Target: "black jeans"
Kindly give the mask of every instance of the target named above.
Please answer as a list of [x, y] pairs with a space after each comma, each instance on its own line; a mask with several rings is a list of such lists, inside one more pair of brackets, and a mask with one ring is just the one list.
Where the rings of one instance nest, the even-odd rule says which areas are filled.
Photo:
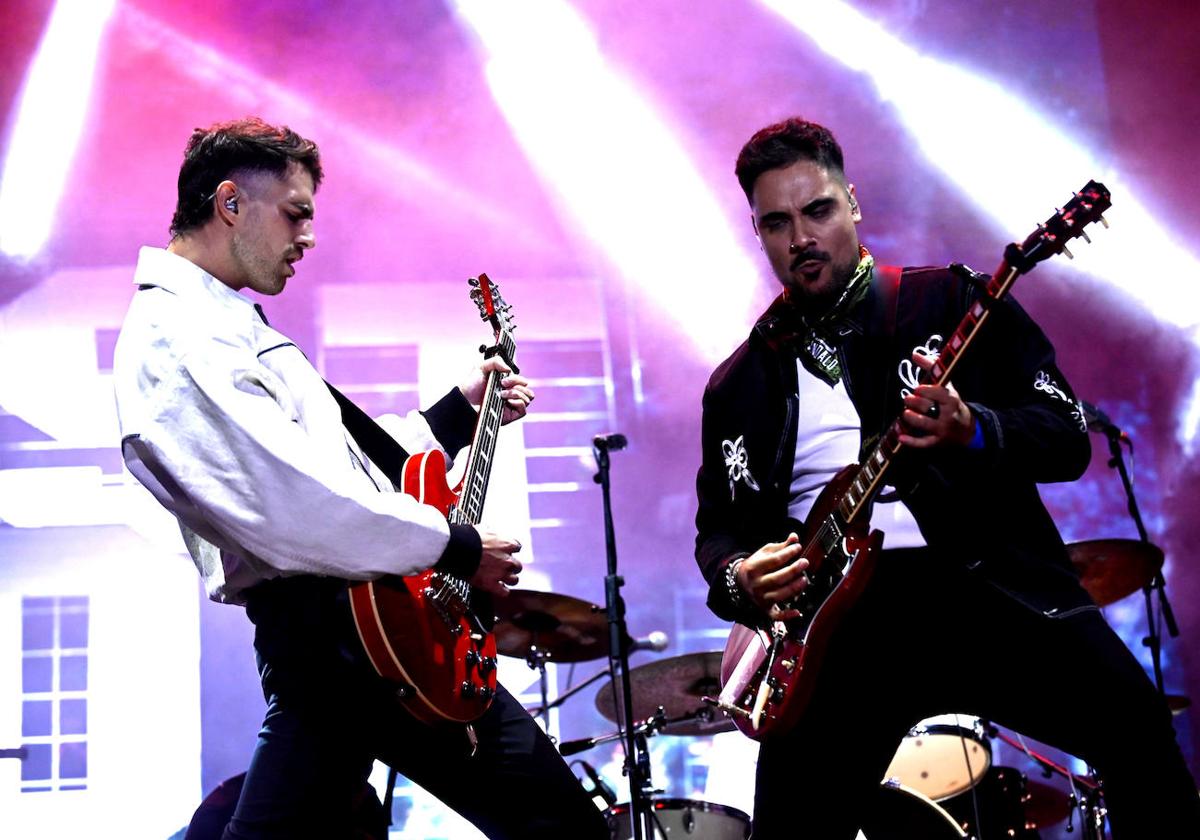
[[800, 724], [787, 735], [763, 743], [758, 764], [753, 837], [757, 840], [780, 838], [853, 839], [900, 740], [919, 719], [957, 712], [982, 717], [1080, 757], [1096, 768], [1103, 779], [1113, 839], [1200, 837], [1200, 799], [1174, 737], [1170, 715], [1139, 663], [1095, 609], [1053, 620], [1029, 609], [965, 570], [938, 561], [925, 550], [902, 550], [883, 554], [877, 574], [833, 641], [809, 708]]
[[257, 587], [246, 609], [256, 627], [256, 647], [268, 709], [235, 814], [225, 833], [225, 838], [356, 838], [354, 824], [365, 780], [376, 758], [390, 765], [468, 819], [490, 838], [608, 838], [604, 819], [541, 729], [502, 686], [487, 713], [474, 724], [479, 748], [473, 757], [464, 726], [428, 726], [404, 712], [377, 678], [367, 672], [349, 637], [349, 614], [340, 583], [314, 578], [294, 578]]

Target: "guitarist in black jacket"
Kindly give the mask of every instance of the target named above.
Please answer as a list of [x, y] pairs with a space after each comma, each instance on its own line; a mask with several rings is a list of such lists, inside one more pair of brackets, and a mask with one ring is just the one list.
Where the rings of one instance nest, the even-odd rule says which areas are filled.
[[919, 719], [958, 711], [982, 716], [1083, 758], [1100, 772], [1114, 838], [1200, 836], [1200, 802], [1175, 740], [1168, 711], [1141, 668], [1080, 585], [1035, 484], [1079, 478], [1091, 452], [1079, 404], [1055, 363], [1053, 346], [1011, 297], [993, 307], [991, 320], [946, 387], [918, 383], [987, 280], [966, 268], [879, 270], [856, 236], [862, 210], [844, 174], [841, 148], [826, 128], [794, 118], [759, 131], [742, 149], [736, 168], [762, 249], [784, 289], [744, 342], [712, 375], [704, 396], [696, 557], [710, 588], [709, 607], [721, 618], [756, 627], [794, 615], [784, 604], [808, 585], [799, 532], [821, 490], [837, 471], [869, 449], [897, 416], [902, 418], [904, 451], [872, 511], [871, 525], [888, 535], [873, 580], [838, 626], [815, 680], [813, 697], [795, 728], [764, 740], [758, 764], [753, 837], [854, 838], [900, 740]]

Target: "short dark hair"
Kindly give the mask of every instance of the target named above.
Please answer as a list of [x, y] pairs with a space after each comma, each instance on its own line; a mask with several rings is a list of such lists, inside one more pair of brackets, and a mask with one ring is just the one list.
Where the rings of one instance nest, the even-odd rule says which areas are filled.
[[837, 175], [840, 180], [845, 180], [842, 150], [831, 132], [822, 125], [794, 117], [765, 127], [755, 133], [740, 151], [734, 171], [747, 198], [751, 200], [754, 185], [759, 176], [767, 171], [786, 167], [800, 160], [809, 160]]
[[322, 173], [317, 145], [284, 126], [271, 126], [255, 116], [194, 129], [188, 142], [178, 178], [177, 203], [170, 227], [171, 235], [175, 237], [202, 226], [212, 217], [214, 211], [211, 199], [220, 183], [236, 172], [265, 172], [283, 178], [292, 162], [303, 166], [312, 177], [314, 190], [320, 185]]

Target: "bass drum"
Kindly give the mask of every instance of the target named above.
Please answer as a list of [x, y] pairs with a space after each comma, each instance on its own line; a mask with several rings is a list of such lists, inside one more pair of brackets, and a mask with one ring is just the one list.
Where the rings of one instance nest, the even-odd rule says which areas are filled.
[[916, 725], [902, 741], [885, 775], [885, 780], [893, 780], [938, 802], [968, 791], [982, 780], [991, 766], [991, 748], [981, 720], [972, 716], [952, 714], [925, 719]]
[[1026, 817], [1025, 804], [1029, 797], [1024, 774], [1012, 767], [994, 766], [976, 789], [939, 803], [976, 837], [1017, 838], [1021, 840], [1039, 840], [1040, 836], [1035, 823]]
[[[664, 836], [673, 840], [688, 838], [695, 840], [746, 840], [750, 834], [750, 817], [738, 809], [718, 804], [696, 800], [668, 798], [652, 799], [653, 813], [662, 832], [651, 835], [657, 840]], [[605, 812], [612, 840], [630, 840], [635, 836], [632, 828], [628, 803], [621, 803], [612, 807]]]
[[919, 792], [893, 782], [887, 782], [882, 785], [874, 803], [863, 820], [858, 840], [960, 840], [969, 837], [954, 818], [937, 804]]

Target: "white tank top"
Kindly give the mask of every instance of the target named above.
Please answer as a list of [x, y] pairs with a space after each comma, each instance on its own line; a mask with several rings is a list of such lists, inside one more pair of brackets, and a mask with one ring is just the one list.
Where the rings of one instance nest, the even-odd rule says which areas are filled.
[[[804, 521], [821, 491], [839, 470], [857, 460], [862, 423], [841, 379], [833, 388], [812, 374], [798, 360], [798, 434], [790, 488], [788, 512], [793, 519]], [[873, 507], [870, 527], [885, 532], [885, 549], [923, 547], [926, 543], [912, 514], [903, 502], [881, 503], [877, 500]]]

